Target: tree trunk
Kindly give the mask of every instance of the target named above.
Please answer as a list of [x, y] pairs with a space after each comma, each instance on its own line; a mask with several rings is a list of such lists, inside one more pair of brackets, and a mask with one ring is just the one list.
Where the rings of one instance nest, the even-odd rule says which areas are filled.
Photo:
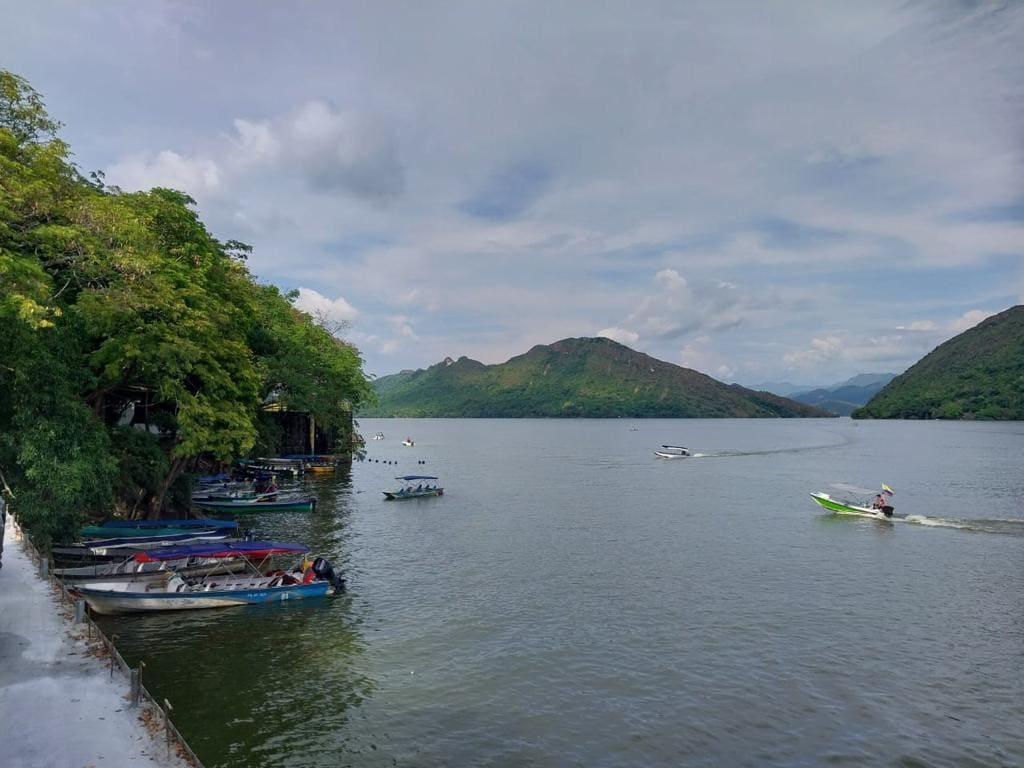
[[177, 479], [188, 463], [189, 459], [180, 457], [176, 457], [172, 459], [170, 470], [158, 487], [157, 491], [150, 500], [147, 519], [158, 519], [163, 516], [165, 501], [168, 490]]

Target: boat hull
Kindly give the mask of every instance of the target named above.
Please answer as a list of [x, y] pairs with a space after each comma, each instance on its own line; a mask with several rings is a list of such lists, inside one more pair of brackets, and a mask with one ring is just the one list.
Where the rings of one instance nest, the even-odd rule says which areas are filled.
[[828, 494], [815, 492], [810, 494], [812, 498], [818, 504], [825, 509], [833, 513], [837, 514], [871, 518], [885, 520], [891, 519], [883, 511], [851, 504], [838, 499], [834, 499]]
[[661, 458], [670, 459], [675, 459], [688, 458], [691, 456], [688, 454], [676, 454], [654, 451], [655, 455]]
[[202, 509], [212, 511], [229, 511], [237, 513], [288, 512], [311, 512], [315, 506], [315, 499], [307, 499], [300, 501], [254, 502], [238, 501], [231, 501], [193, 500], [193, 505]]
[[332, 589], [328, 582], [314, 582], [308, 584], [233, 590], [213, 590], [193, 593], [125, 592], [82, 586], [77, 589], [94, 612], [105, 615], [140, 612], [207, 609], [253, 604], [280, 602], [328, 595]]
[[400, 500], [416, 498], [439, 496], [443, 495], [443, 488], [438, 488], [425, 491], [415, 491], [409, 492], [393, 491], [395, 492], [384, 491], [385, 500]]

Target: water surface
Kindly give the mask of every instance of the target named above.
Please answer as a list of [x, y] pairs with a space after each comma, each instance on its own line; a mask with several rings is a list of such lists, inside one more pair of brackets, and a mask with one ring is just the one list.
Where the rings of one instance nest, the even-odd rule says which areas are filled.
[[[349, 473], [303, 480], [322, 500], [314, 513], [254, 517], [260, 535], [307, 542], [347, 571], [351, 589], [347, 596], [280, 605], [105, 619], [129, 661], [146, 660], [150, 688], [172, 700], [180, 728], [208, 766], [374, 766], [929, 765], [1022, 765], [1024, 755], [1024, 424], [822, 420], [366, 420], [360, 431], [386, 434]], [[834, 482], [895, 487], [895, 523], [821, 515], [807, 494]], [[394, 474], [440, 474], [447, 492], [443, 498], [384, 503]], [[680, 460], [656, 460], [651, 450], [663, 443], [682, 444], [705, 456]]]

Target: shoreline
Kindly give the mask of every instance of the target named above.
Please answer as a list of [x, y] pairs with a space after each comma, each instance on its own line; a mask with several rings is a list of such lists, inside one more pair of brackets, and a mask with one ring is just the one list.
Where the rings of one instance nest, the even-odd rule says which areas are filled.
[[40, 577], [19, 528], [9, 519], [5, 525], [0, 583], [0, 728], [3, 762], [23, 768], [74, 768], [108, 766], [157, 766], [161, 768], [186, 768], [191, 764], [179, 755], [176, 743], [168, 754], [161, 713], [145, 703], [132, 707], [129, 681], [119, 669], [112, 675], [107, 653], [101, 641], [88, 641], [86, 624], [72, 624], [73, 607], [61, 603], [53, 586]]

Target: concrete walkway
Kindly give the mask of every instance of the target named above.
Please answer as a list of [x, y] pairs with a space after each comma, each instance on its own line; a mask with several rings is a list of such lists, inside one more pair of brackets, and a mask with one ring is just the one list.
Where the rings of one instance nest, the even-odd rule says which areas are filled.
[[[174, 755], [168, 760], [161, 726], [154, 738], [140, 719], [143, 707], [131, 708], [128, 701], [129, 683], [118, 670], [110, 680], [109, 665], [92, 653], [84, 637], [84, 625], [76, 626], [69, 622], [52, 587], [39, 577], [20, 540], [12, 521], [7, 519], [0, 582], [0, 765], [22, 768], [99, 768], [103, 766], [159, 766], [163, 768], [183, 768], [187, 764]], [[160, 721], [155, 711], [147, 716]]]

